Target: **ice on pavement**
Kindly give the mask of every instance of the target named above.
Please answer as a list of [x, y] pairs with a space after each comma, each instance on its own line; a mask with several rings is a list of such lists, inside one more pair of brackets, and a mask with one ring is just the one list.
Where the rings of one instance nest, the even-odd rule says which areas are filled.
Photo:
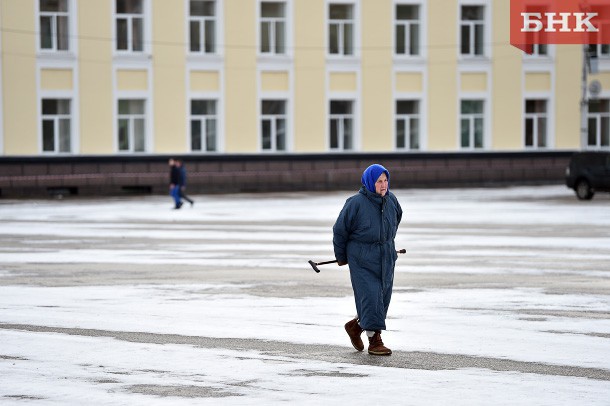
[[[292, 296], [273, 292], [299, 288], [287, 275], [271, 284], [266, 295], [253, 294], [258, 284], [268, 287], [269, 281], [256, 282], [256, 271], [307, 273], [318, 280], [338, 270], [327, 268], [317, 275], [307, 266], [307, 259], [332, 259], [332, 225], [349, 192], [213, 196], [196, 196], [196, 206], [171, 211], [169, 198], [156, 197], [90, 200], [0, 201], [0, 236], [6, 244], [0, 248], [0, 328], [0, 377], [0, 404], [261, 404], [289, 401], [301, 404], [339, 403], [364, 404], [471, 404], [609, 405], [610, 380], [480, 369], [430, 370], [331, 362], [255, 351], [142, 342], [68, 333], [63, 330], [134, 332], [163, 335], [266, 340], [307, 345], [334, 345], [353, 352], [341, 327], [355, 312], [350, 294]], [[563, 186], [490, 189], [396, 190], [405, 214], [396, 244], [409, 252], [399, 259], [396, 271], [408, 282], [395, 286], [384, 341], [395, 351], [453, 354], [610, 371], [610, 296], [607, 289], [610, 277], [610, 198], [601, 195], [591, 202], [580, 202]], [[47, 286], [27, 277], [25, 270], [36, 270], [38, 263], [102, 268], [106, 265], [200, 266], [202, 271], [239, 269], [250, 272], [249, 282], [180, 282], [123, 284], [74, 284]], [[485, 286], [410, 286], [409, 278], [444, 275], [494, 276]], [[562, 290], [543, 281], [567, 274], [571, 283], [581, 277], [600, 281], [600, 291]], [[541, 280], [539, 288], [518, 283], [520, 277]], [[18, 326], [43, 326], [55, 331], [34, 332]]]

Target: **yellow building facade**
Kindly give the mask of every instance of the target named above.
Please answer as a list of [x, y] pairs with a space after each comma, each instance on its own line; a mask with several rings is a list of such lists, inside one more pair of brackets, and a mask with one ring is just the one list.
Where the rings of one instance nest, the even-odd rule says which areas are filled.
[[530, 56], [509, 45], [509, 1], [503, 0], [0, 0], [0, 157], [62, 155], [219, 154], [374, 152], [447, 152], [609, 149], [610, 115], [610, 50], [604, 46], [591, 47], [599, 62], [599, 70], [587, 79], [601, 83], [601, 90], [588, 105], [586, 137], [581, 134], [581, 81], [583, 48], [579, 46], [541, 46]]

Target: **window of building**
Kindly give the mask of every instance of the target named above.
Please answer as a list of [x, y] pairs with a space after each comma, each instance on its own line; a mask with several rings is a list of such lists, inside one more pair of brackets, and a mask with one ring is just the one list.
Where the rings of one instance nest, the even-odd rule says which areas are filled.
[[[605, 58], [610, 58], [610, 45], [608, 44], [590, 44], [588, 49], [590, 57]], [[610, 29], [610, 27], [607, 28]]]
[[404, 4], [398, 4], [396, 7], [396, 11], [395, 34], [396, 38], [395, 51], [396, 55], [401, 55], [416, 56], [420, 55], [420, 29], [421, 25], [420, 18], [420, 5]]
[[396, 103], [396, 145], [397, 149], [407, 149], [418, 150], [420, 147], [420, 113], [419, 108], [420, 104], [418, 100], [398, 100]]
[[282, 100], [263, 100], [261, 106], [261, 110], [262, 114], [261, 119], [262, 151], [286, 151], [286, 130], [287, 126], [286, 109], [286, 101]]
[[42, 99], [42, 148], [43, 152], [66, 153], [71, 152], [71, 103], [70, 99]]
[[461, 103], [460, 115], [461, 129], [461, 147], [465, 149], [475, 149], [484, 147], [484, 101], [480, 100], [462, 100]]
[[462, 56], [483, 56], [485, 47], [484, 41], [485, 39], [485, 6], [462, 5], [461, 8], [461, 19], [460, 26], [461, 30], [460, 37], [460, 50]]
[[40, 38], [40, 49], [54, 51], [65, 51], [69, 50], [69, 19], [68, 0], [39, 0]]
[[204, 151], [210, 152], [217, 151], [217, 100], [200, 99], [198, 100], [191, 100], [191, 150], [195, 152]]
[[190, 0], [189, 5], [190, 9], [189, 13], [190, 35], [190, 51], [195, 53], [214, 54], [216, 51], [216, 30], [217, 28], [216, 1], [202, 0]]
[[589, 100], [588, 113], [588, 147], [595, 148], [610, 148], [610, 99], [595, 99], [593, 100]]
[[143, 0], [116, 0], [116, 48], [118, 51], [137, 52], [142, 52], [144, 49], [144, 23]]
[[524, 131], [525, 137], [525, 147], [532, 148], [542, 148], [547, 147], [547, 125], [548, 119], [547, 114], [547, 101], [542, 99], [530, 99], [525, 101], [525, 127]]
[[354, 126], [353, 101], [336, 100], [330, 102], [330, 150], [353, 150]]
[[261, 2], [261, 9], [260, 34], [260, 52], [264, 54], [285, 54], [286, 40], [286, 17], [285, 12], [286, 8], [284, 2]]
[[545, 44], [533, 44], [532, 50], [532, 54], [527, 56], [534, 57], [540, 57], [547, 56], [549, 55], [548, 48], [549, 46]]
[[350, 4], [329, 4], [329, 55], [343, 55], [345, 56], [354, 54], [354, 6]]
[[118, 101], [118, 148], [120, 152], [144, 152], [146, 148], [146, 129], [145, 100], [133, 99], [122, 99]]

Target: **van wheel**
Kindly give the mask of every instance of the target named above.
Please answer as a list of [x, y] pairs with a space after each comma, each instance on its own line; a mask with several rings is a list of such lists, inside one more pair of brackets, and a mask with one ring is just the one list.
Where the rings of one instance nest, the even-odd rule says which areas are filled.
[[581, 200], [591, 200], [594, 194], [594, 193], [588, 181], [583, 179], [578, 181], [575, 190], [578, 199]]

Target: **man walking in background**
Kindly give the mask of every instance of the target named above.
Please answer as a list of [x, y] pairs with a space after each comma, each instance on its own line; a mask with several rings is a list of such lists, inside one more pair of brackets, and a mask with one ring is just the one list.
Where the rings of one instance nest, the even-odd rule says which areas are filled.
[[194, 201], [186, 195], [186, 181], [187, 175], [185, 166], [181, 160], [175, 160], [176, 165], [179, 170], [179, 197], [187, 201], [191, 204], [191, 208], [194, 204]]
[[181, 200], [180, 189], [180, 180], [181, 176], [180, 173], [180, 169], [177, 165], [177, 160], [170, 158], [168, 162], [170, 169], [170, 178], [169, 193], [172, 197], [175, 203], [174, 209], [180, 209], [183, 204]]

